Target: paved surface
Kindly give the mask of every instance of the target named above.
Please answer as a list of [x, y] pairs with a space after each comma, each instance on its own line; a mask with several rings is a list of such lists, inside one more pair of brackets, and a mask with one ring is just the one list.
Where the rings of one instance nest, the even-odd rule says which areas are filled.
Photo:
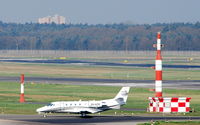
[[[82, 65], [91, 65], [108, 66], [126, 66], [130, 67], [128, 66], [135, 67], [151, 67], [156, 65], [154, 64], [140, 64], [126, 63], [122, 63], [106, 62], [100, 62], [92, 61], [76, 60], [67, 60], [53, 59], [49, 60], [45, 59], [35, 59], [37, 60], [33, 59], [0, 59], [0, 62], [9, 62], [26, 63], [34, 63], [51, 64], [65, 64]], [[200, 68], [200, 65], [167, 65], [163, 64], [163, 67], [166, 68]]]
[[0, 115], [0, 124], [5, 125], [36, 125], [34, 124], [41, 125], [48, 125], [46, 124], [53, 125], [61, 125], [68, 124], [66, 125], [75, 124], [80, 124], [99, 125], [103, 124], [116, 125], [116, 124], [131, 125], [135, 124], [139, 122], [148, 122], [158, 120], [200, 120], [200, 117], [167, 117], [163, 116], [159, 117], [153, 117], [135, 116], [92, 116], [86, 118], [82, 118], [78, 116], [60, 115], [48, 116], [45, 118], [39, 115]]
[[[111, 79], [93, 79], [75, 78], [61, 78], [43, 77], [25, 77], [25, 81], [28, 82], [40, 83], [53, 84], [64, 84], [83, 85], [96, 85], [115, 86], [126, 86], [137, 87], [154, 88], [155, 82], [156, 81], [150, 80], [129, 80]], [[170, 88], [189, 89], [197, 89], [197, 91], [200, 87], [200, 80], [179, 80], [177, 81], [173, 80], [169, 80], [167, 81], [163, 81], [163, 88]], [[7, 81], [18, 82], [20, 81], [20, 77], [10, 77], [0, 76], [0, 81]]]

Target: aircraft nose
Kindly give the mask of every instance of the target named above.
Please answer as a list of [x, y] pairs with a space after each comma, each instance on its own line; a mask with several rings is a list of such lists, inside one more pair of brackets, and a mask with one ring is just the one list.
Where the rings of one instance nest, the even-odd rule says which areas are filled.
[[43, 110], [43, 108], [38, 108], [36, 111], [36, 112], [41, 113]]

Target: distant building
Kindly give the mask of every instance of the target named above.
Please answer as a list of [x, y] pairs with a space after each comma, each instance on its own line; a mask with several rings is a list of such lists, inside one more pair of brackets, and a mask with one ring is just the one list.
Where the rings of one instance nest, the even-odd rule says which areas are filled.
[[49, 24], [53, 23], [58, 24], [65, 24], [66, 22], [65, 21], [65, 17], [57, 15], [53, 15], [55, 16], [49, 16], [41, 18], [38, 19], [38, 23], [41, 24]]

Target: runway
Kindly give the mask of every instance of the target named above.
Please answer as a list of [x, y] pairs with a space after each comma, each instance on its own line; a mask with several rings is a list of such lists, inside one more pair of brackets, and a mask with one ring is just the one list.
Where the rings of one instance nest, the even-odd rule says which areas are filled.
[[[61, 78], [45, 77], [25, 77], [25, 81], [26, 83], [31, 82], [36, 83], [55, 84], [63, 84], [82, 85], [88, 85], [113, 86], [125, 86], [149, 88], [153, 88], [155, 84], [155, 81], [153, 80], [131, 80], [113, 79], [98, 79], [80, 78], [65, 78], [59, 77]], [[166, 80], [164, 81], [163, 82], [163, 88], [171, 88], [188, 89], [194, 89], [198, 90], [200, 86], [200, 80]], [[13, 82], [18, 82], [20, 81], [20, 77], [12, 77], [0, 76], [0, 81]]]
[[[45, 77], [25, 77], [25, 81], [28, 82], [38, 83], [55, 84], [63, 84], [84, 85], [93, 85], [114, 86], [126, 86], [137, 87], [154, 88], [155, 82], [154, 80], [134, 80], [114, 79], [103, 79], [83, 78], [65, 78], [59, 77], [61, 78]], [[0, 62], [9, 62], [24, 63], [28, 63], [49, 64], [60, 64], [87, 65], [91, 65], [112, 66], [119, 66], [140, 67], [151, 67], [155, 65], [156, 64], [135, 64], [123, 63], [103, 62], [88, 61], [82, 60], [68, 60], [50, 59], [52, 60], [44, 59], [0, 59]], [[163, 88], [170, 88], [189, 89], [199, 89], [200, 85], [200, 80], [164, 80], [163, 83]], [[196, 65], [163, 65], [163, 67], [168, 68], [185, 68], [183, 69], [190, 68], [200, 68], [200, 66]], [[19, 77], [12, 77], [0, 76], [0, 81], [4, 81], [19, 82]]]
[[[101, 62], [93, 61], [77, 60], [69, 60], [53, 59], [50, 60], [46, 59], [0, 59], [0, 62], [8, 62], [25, 63], [29, 63], [46, 64], [66, 64], [81, 65], [85, 65], [102, 66], [117, 66], [134, 67], [151, 67], [156, 65], [154, 64], [144, 64], [128, 63], [123, 63], [107, 62]], [[164, 64], [163, 67], [166, 68], [182, 68], [186, 69], [191, 68], [189, 69], [194, 68], [200, 68], [200, 66], [198, 65], [170, 65]]]
[[163, 116], [155, 117], [157, 116], [152, 117], [138, 116], [91, 116], [86, 118], [82, 118], [78, 116], [62, 115], [54, 115], [48, 116], [45, 118], [39, 115], [0, 115], [0, 124], [3, 123], [5, 124], [3, 125], [9, 125], [13, 123], [16, 123], [13, 125], [36, 125], [34, 124], [41, 125], [45, 125], [50, 124], [55, 125], [59, 125], [68, 124], [66, 125], [75, 124], [79, 124], [99, 125], [108, 124], [117, 125], [115, 124], [133, 125], [140, 122], [147, 122], [161, 120], [165, 121], [168, 120], [186, 120], [184, 121], [191, 120], [200, 120], [200, 117], [191, 117], [187, 116], [183, 117], [167, 117]]

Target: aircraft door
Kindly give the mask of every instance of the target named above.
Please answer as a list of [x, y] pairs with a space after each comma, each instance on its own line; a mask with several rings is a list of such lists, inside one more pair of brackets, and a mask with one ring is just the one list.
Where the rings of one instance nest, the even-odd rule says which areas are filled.
[[60, 111], [63, 112], [61, 111], [65, 110], [65, 104], [66, 103], [62, 102], [60, 104]]

